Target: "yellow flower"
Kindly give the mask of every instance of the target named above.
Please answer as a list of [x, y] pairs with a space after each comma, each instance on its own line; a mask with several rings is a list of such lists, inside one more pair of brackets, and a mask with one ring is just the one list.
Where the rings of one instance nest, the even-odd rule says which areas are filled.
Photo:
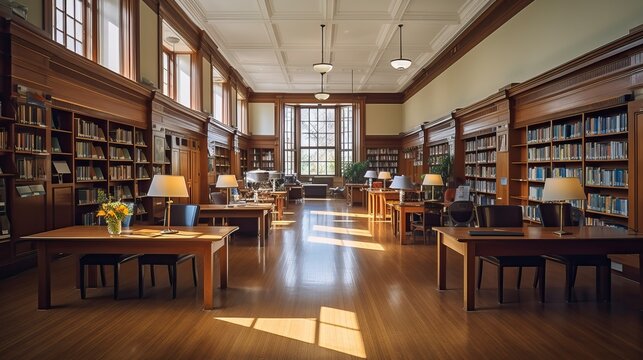
[[107, 216], [111, 217], [115, 217], [115, 212], [113, 210], [109, 210], [107, 213]]
[[107, 215], [106, 214], [104, 210], [103, 210], [99, 210], [96, 215], [98, 217]]

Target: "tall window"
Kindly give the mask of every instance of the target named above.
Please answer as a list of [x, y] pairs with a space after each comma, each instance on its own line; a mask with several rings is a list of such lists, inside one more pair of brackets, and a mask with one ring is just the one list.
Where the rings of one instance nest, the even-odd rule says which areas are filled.
[[213, 101], [213, 117], [220, 122], [224, 122], [223, 115], [223, 84], [225, 80], [223, 77], [215, 67], [213, 67], [212, 70], [213, 77], [212, 81], [213, 87], [212, 91]]
[[162, 64], [163, 68], [162, 73], [162, 91], [165, 96], [173, 97], [174, 81], [174, 58], [173, 54], [169, 52], [165, 49], [163, 49], [162, 58]]
[[176, 99], [179, 103], [190, 108], [191, 104], [191, 54], [177, 54], [176, 57], [176, 86], [177, 90]]
[[285, 108], [284, 131], [284, 170], [285, 174], [294, 174], [299, 172], [296, 169], [296, 162], [295, 158], [296, 154], [295, 131], [295, 106], [286, 105]]
[[85, 54], [85, 29], [84, 25], [85, 21], [85, 0], [55, 0], [53, 21], [54, 25], [54, 37], [55, 41], [63, 45], [68, 49], [84, 56]]
[[335, 170], [336, 161], [335, 156], [336, 152], [335, 143], [335, 108], [319, 107], [301, 108], [301, 161], [300, 163], [301, 175], [335, 175]]
[[345, 165], [353, 162], [353, 110], [352, 106], [342, 106], [340, 109], [340, 160], [341, 164], [340, 168], [340, 172], [342, 172]]
[[237, 112], [236, 110], [237, 118], [237, 128], [243, 133], [247, 133], [247, 125], [248, 121], [247, 116], [247, 102], [245, 98], [241, 94], [237, 93]]
[[99, 63], [113, 71], [119, 73], [121, 72], [121, 7], [120, 0], [99, 0]]

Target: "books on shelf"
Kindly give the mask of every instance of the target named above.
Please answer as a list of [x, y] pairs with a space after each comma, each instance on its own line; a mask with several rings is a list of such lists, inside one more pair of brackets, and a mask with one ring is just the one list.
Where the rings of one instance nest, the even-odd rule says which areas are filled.
[[79, 138], [83, 138], [87, 139], [104, 141], [106, 140], [105, 136], [104, 131], [97, 123], [79, 118], [76, 118], [77, 127], [78, 131], [77, 135]]
[[113, 186], [113, 191], [111, 195], [116, 199], [123, 200], [133, 199], [132, 193], [130, 187], [126, 185], [117, 185]]
[[144, 132], [140, 131], [136, 131], [135, 134], [135, 144], [139, 146], [147, 146], [146, 142], [145, 141], [145, 136]]
[[628, 187], [628, 169], [607, 169], [599, 167], [595, 167], [588, 166], [586, 169], [586, 184], [589, 185], [601, 186], [622, 187]]
[[591, 116], [585, 119], [585, 131], [586, 135], [601, 135], [605, 134], [623, 132], [627, 131], [628, 122], [627, 117], [627, 113], [620, 113], [615, 115], [605, 116]]
[[4, 128], [0, 128], [0, 150], [7, 150], [8, 148], [8, 133], [7, 129], [3, 127]]
[[113, 142], [121, 143], [126, 144], [133, 144], [133, 132], [132, 130], [128, 130], [121, 128], [117, 128], [111, 131], [110, 132], [110, 141]]
[[109, 149], [110, 156], [110, 160], [132, 160], [131, 153], [130, 155], [129, 149], [125, 148], [119, 147], [110, 146]]
[[131, 165], [113, 165], [109, 167], [109, 175], [111, 180], [130, 180], [133, 178], [132, 167]]
[[624, 216], [628, 215], [628, 198], [616, 197], [611, 195], [607, 195], [592, 193], [588, 193], [588, 200], [587, 209], [598, 212], [609, 214], [614, 214]]
[[530, 185], [529, 188], [529, 192], [528, 196], [530, 200], [541, 201], [543, 194], [544, 187], [542, 186], [538, 186]]
[[623, 140], [614, 141], [598, 142], [586, 142], [586, 159], [591, 160], [627, 160], [627, 141]]
[[81, 141], [76, 141], [76, 156], [82, 158], [105, 159], [105, 156], [102, 147], [99, 145], [95, 145], [92, 143]]
[[494, 150], [490, 151], [486, 151], [478, 152], [474, 155], [476, 155], [476, 162], [479, 163], [495, 163], [496, 161], [496, 152], [497, 151]]
[[549, 142], [551, 137], [551, 129], [548, 125], [547, 127], [543, 127], [534, 129], [527, 129], [527, 143], [538, 143]]
[[46, 152], [45, 147], [44, 135], [35, 134], [30, 132], [18, 132], [15, 137], [15, 150], [19, 151], [40, 152]]
[[494, 166], [481, 166], [480, 169], [480, 175], [478, 176], [485, 177], [495, 177], [496, 175], [496, 167]]
[[576, 177], [580, 179], [582, 182], [582, 169], [579, 167], [554, 167], [552, 171], [552, 177]]
[[98, 199], [98, 189], [90, 188], [88, 189], [77, 189], [77, 204], [81, 205], [88, 204], [93, 204], [97, 203]]
[[537, 167], [530, 167], [528, 170], [528, 179], [530, 180], [541, 181], [545, 181], [546, 178], [549, 177], [549, 167], [545, 167], [539, 166]]
[[553, 146], [553, 160], [582, 160], [582, 145], [579, 143], [566, 143], [564, 144], [557, 144]]
[[56, 136], [52, 136], [51, 141], [52, 139], [52, 146], [51, 144], [52, 152], [53, 153], [61, 153], [62, 151], [59, 140]]
[[496, 183], [495, 181], [483, 180], [476, 180], [475, 185], [475, 190], [479, 192], [483, 192], [493, 194], [497, 193], [496, 192]]
[[23, 124], [33, 125], [45, 127], [45, 108], [38, 106], [23, 104], [19, 104], [17, 111], [17, 122]]
[[495, 148], [496, 146], [496, 136], [494, 133], [493, 135], [475, 138], [477, 139], [475, 140], [477, 149]]
[[550, 159], [550, 147], [548, 146], [543, 146], [539, 147], [532, 147], [528, 148], [528, 161], [549, 161]]
[[46, 163], [45, 159], [30, 157], [21, 156], [16, 158], [16, 166], [18, 177], [18, 179], [25, 180], [46, 180], [46, 171], [45, 169]]
[[142, 166], [136, 168], [136, 175], [137, 179], [146, 179], [150, 178], [149, 174], [146, 168]]
[[556, 141], [568, 139], [572, 139], [581, 137], [582, 133], [582, 126], [581, 121], [577, 121], [572, 123], [558, 124], [554, 124], [552, 128], [552, 140]]
[[136, 159], [137, 162], [140, 163], [146, 163], [148, 162], [147, 157], [143, 149], [137, 149], [139, 148], [135, 149]]

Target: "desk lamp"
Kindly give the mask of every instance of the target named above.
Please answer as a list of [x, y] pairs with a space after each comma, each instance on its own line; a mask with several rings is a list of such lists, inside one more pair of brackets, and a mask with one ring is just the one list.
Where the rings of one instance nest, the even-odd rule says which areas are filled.
[[377, 172], [374, 170], [368, 170], [363, 177], [368, 179], [369, 189], [370, 191], [372, 188], [372, 183], [374, 178], [377, 178]]
[[390, 187], [392, 189], [399, 189], [399, 200], [400, 204], [404, 204], [404, 190], [410, 190], [414, 189], [413, 183], [410, 178], [404, 175], [399, 176], [395, 176]]
[[183, 176], [165, 175], [154, 175], [146, 196], [155, 197], [167, 197], [167, 220], [166, 229], [162, 230], [160, 234], [173, 234], [178, 233], [178, 230], [174, 230], [170, 228], [171, 220], [171, 206], [173, 202], [170, 198], [175, 197], [180, 197], [185, 198], [189, 197], [185, 180]]
[[377, 178], [383, 180], [383, 190], [386, 190], [386, 181], [392, 178], [390, 172], [386, 171], [380, 171]]
[[230, 201], [230, 188], [236, 188], [238, 187], [238, 183], [235, 175], [219, 175], [215, 186], [217, 188], [225, 188], [226, 190], [226, 204], [229, 205]]
[[422, 184], [422, 186], [431, 186], [431, 197], [430, 201], [435, 201], [434, 192], [435, 186], [444, 186], [443, 181], [441, 175], [437, 174], [425, 174]]
[[563, 231], [563, 205], [565, 201], [574, 200], [585, 200], [585, 194], [578, 178], [574, 177], [570, 177], [566, 178], [546, 178], [543, 192], [542, 201], [546, 202], [548, 201], [560, 203], [560, 230], [553, 232], [560, 236], [571, 233]]

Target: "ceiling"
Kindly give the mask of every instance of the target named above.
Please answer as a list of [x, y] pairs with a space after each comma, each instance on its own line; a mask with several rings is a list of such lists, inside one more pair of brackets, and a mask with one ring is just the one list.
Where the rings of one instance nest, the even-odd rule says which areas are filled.
[[[196, 0], [176, 0], [195, 23], [207, 31], [219, 48], [220, 52], [241, 75], [254, 92], [314, 93], [320, 90], [320, 75], [312, 70], [312, 64], [321, 61], [321, 24], [325, 24], [324, 60], [333, 64], [334, 68], [324, 79], [326, 91], [332, 93], [368, 92], [381, 93], [400, 92], [411, 82], [415, 74], [424, 67], [494, 0]], [[398, 24], [403, 24], [403, 57], [414, 61], [408, 70], [398, 71], [391, 67], [390, 60], [399, 57], [399, 41]]]

